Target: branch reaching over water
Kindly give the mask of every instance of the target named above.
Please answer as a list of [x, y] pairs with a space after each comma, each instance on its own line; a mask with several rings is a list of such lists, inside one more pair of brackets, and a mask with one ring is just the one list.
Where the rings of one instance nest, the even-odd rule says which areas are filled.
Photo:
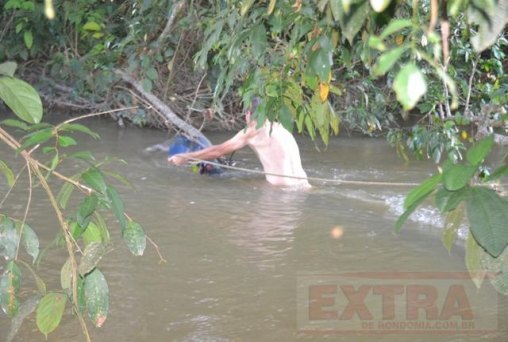
[[178, 116], [165, 104], [157, 97], [152, 93], [147, 91], [143, 88], [142, 84], [126, 73], [121, 70], [115, 69], [114, 72], [125, 82], [129, 84], [139, 93], [157, 110], [171, 123], [186, 133], [189, 137], [195, 141], [200, 144], [201, 140], [210, 143], [208, 139], [197, 129], [191, 125], [187, 123]]

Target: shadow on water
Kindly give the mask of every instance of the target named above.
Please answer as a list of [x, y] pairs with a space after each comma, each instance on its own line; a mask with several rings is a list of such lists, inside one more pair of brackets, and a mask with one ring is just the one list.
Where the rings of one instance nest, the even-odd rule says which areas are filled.
[[[99, 265], [108, 279], [111, 295], [110, 315], [103, 329], [93, 329], [94, 340], [99, 341], [286, 341], [296, 340], [390, 341], [505, 341], [508, 304], [505, 297], [497, 299], [497, 307], [483, 307], [479, 313], [493, 322], [499, 320], [496, 332], [471, 336], [426, 332], [412, 335], [391, 333], [378, 335], [332, 333], [324, 329], [306, 331], [310, 287], [327, 281], [339, 286], [340, 274], [364, 272], [465, 272], [463, 249], [460, 243], [448, 254], [441, 242], [440, 218], [430, 207], [408, 223], [401, 234], [393, 234], [393, 227], [407, 189], [391, 187], [358, 187], [337, 185], [332, 183], [315, 184], [312, 190], [304, 192], [286, 191], [267, 185], [262, 176], [235, 172], [219, 177], [198, 176], [185, 167], [167, 166], [164, 153], [147, 155], [142, 152], [144, 148], [164, 140], [164, 133], [134, 129], [120, 130], [103, 122], [94, 126], [104, 139], [100, 142], [81, 139], [81, 147], [96, 152], [98, 156], [113, 155], [125, 160], [127, 164], [112, 164], [111, 168], [118, 170], [132, 182], [133, 189], [117, 185], [124, 199], [127, 212], [144, 227], [152, 239], [156, 241], [168, 262], [162, 265], [152, 247], [148, 247], [144, 258], [131, 257], [121, 242], [118, 230], [113, 228], [114, 249]], [[326, 151], [317, 153], [311, 141], [300, 139], [303, 164], [310, 177], [417, 182], [434, 171], [434, 165], [427, 163], [404, 164], [384, 142], [355, 138], [332, 139]], [[49, 336], [49, 341], [77, 340], [80, 334], [79, 327], [69, 314], [65, 316], [61, 327]], [[50, 240], [54, 222], [43, 203], [36, 199], [32, 215], [37, 218], [37, 228], [44, 230], [45, 242]], [[236, 153], [235, 158], [241, 167], [258, 170], [260, 166], [253, 153], [246, 149]], [[32, 318], [21, 330], [15, 341], [43, 340], [43, 336], [37, 332]], [[60, 269], [62, 253], [49, 253], [46, 268]], [[336, 330], [343, 327], [338, 319], [320, 319]], [[4, 315], [0, 317], [1, 339], [10, 326]], [[227, 138], [229, 134], [210, 134], [210, 140], [220, 142]], [[489, 283], [485, 283], [480, 293], [495, 296]], [[338, 226], [344, 234], [334, 239], [331, 232]], [[49, 285], [59, 286], [58, 273], [54, 281], [48, 280]], [[75, 173], [75, 165], [69, 165], [65, 173]], [[325, 303], [323, 311], [338, 309]], [[333, 305], [345, 305], [343, 297]], [[476, 290], [468, 288], [468, 295], [473, 296]], [[383, 284], [378, 279], [369, 285]]]

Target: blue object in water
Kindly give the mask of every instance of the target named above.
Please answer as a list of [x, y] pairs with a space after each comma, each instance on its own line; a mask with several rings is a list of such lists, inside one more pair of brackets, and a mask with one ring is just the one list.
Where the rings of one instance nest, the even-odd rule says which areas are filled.
[[[206, 139], [202, 138], [195, 140], [191, 140], [185, 136], [181, 134], [177, 134], [172, 140], [169, 147], [168, 152], [168, 156], [170, 157], [176, 154], [183, 153], [198, 151], [211, 145], [209, 143]], [[223, 169], [217, 166], [207, 163], [201, 162], [197, 164], [200, 174], [218, 174], [223, 172]]]

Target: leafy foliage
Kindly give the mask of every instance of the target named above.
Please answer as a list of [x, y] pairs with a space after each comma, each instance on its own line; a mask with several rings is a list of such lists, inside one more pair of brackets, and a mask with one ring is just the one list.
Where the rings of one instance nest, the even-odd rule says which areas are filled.
[[[65, 307], [70, 303], [88, 340], [89, 336], [83, 316], [85, 309], [93, 324], [98, 327], [102, 326], [107, 318], [109, 307], [109, 291], [105, 277], [97, 268], [111, 242], [109, 231], [111, 225], [104, 220], [101, 212], [112, 211], [118, 220], [128, 249], [135, 255], [142, 255], [146, 245], [146, 238], [143, 228], [126, 216], [122, 200], [113, 186], [109, 184], [102, 170], [107, 161], [96, 162], [95, 158], [87, 152], [66, 153], [67, 148], [79, 144], [69, 134], [80, 132], [96, 138], [97, 134], [80, 124], [72, 123], [75, 119], [58, 125], [40, 123], [37, 106], [41, 103], [38, 93], [27, 84], [20, 88], [18, 81], [11, 73], [15, 71], [15, 63], [5, 63], [0, 66], [0, 71], [11, 74], [0, 79], [9, 81], [2, 84], [7, 90], [0, 93], [0, 99], [9, 105], [19, 119], [8, 119], [0, 122], [0, 139], [23, 157], [31, 171], [27, 176], [32, 178], [28, 184], [40, 184], [47, 194], [51, 208], [59, 219], [60, 229], [56, 237], [66, 248], [69, 257], [60, 270], [60, 288], [47, 293], [45, 282], [29, 264], [24, 261], [20, 249], [24, 250], [34, 263], [43, 261], [37, 231], [27, 224], [27, 217], [19, 219], [0, 213], [0, 256], [8, 262], [0, 279], [0, 304], [3, 311], [14, 321], [9, 339], [14, 336], [25, 318], [35, 310], [37, 327], [46, 336], [57, 328], [65, 312]], [[68, 159], [84, 162], [81, 172], [71, 177], [66, 177], [58, 172], [60, 165]], [[16, 186], [16, 180], [23, 175], [22, 171], [15, 171], [2, 160], [0, 166], [11, 189]], [[26, 274], [21, 268], [34, 278], [38, 296], [29, 298], [22, 294], [22, 286], [26, 284]], [[52, 188], [48, 183], [49, 178], [65, 182], [56, 197]], [[81, 190], [82, 201], [72, 201], [76, 205], [68, 205], [75, 188]], [[16, 129], [24, 133], [19, 142], [3, 128]], [[46, 164], [32, 157], [34, 150], [41, 150], [41, 159], [46, 159]], [[108, 172], [115, 179], [124, 180], [121, 176]], [[18, 98], [23, 98], [22, 106], [17, 105]], [[5, 5], [14, 5], [14, 0]], [[24, 97], [24, 92], [31, 95]], [[78, 263], [78, 252], [81, 256]], [[41, 173], [42, 168], [47, 174]]]

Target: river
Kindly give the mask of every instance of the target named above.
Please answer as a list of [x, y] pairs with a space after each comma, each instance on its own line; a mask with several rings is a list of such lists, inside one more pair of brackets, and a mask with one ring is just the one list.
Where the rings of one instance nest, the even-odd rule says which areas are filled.
[[[508, 300], [496, 294], [487, 281], [478, 292], [470, 280], [461, 276], [465, 271], [463, 242], [459, 241], [449, 254], [441, 243], [442, 219], [429, 203], [408, 221], [401, 233], [394, 234], [394, 224], [402, 209], [403, 196], [411, 187], [353, 185], [313, 182], [313, 190], [302, 192], [284, 190], [268, 185], [261, 176], [233, 170], [220, 177], [202, 176], [192, 173], [189, 167], [167, 166], [164, 153], [145, 154], [143, 148], [167, 139], [163, 132], [130, 128], [121, 129], [103, 120], [89, 123], [103, 138], [98, 141], [79, 135], [80, 148], [93, 151], [99, 160], [108, 154], [123, 159], [127, 164], [113, 163], [108, 168], [122, 173], [132, 184], [133, 189], [114, 181], [124, 200], [126, 210], [158, 245], [166, 263], [160, 263], [155, 249], [148, 244], [144, 257], [131, 256], [119, 237], [117, 226], [113, 223], [113, 250], [101, 261], [100, 266], [108, 281], [111, 294], [110, 314], [103, 328], [90, 330], [95, 341], [283, 341], [304, 340], [369, 341], [507, 341]], [[303, 165], [310, 177], [392, 182], [418, 182], [434, 172], [435, 166], [426, 160], [406, 163], [382, 140], [346, 136], [342, 134], [319, 153], [311, 140], [299, 138]], [[40, 191], [35, 191], [29, 221], [41, 236], [41, 244], [48, 244], [56, 232], [54, 216]], [[64, 261], [64, 251], [50, 250], [39, 269], [49, 286], [59, 287], [58, 270]], [[49, 335], [48, 341], [82, 340], [79, 326], [68, 310], [59, 328]], [[37, 331], [33, 314], [16, 336], [15, 341], [44, 341], [44, 336]], [[261, 169], [253, 151], [245, 148], [234, 155], [238, 166], [249, 169]], [[22, 181], [13, 193], [15, 204], [5, 204], [16, 215], [22, 214], [27, 182]], [[2, 314], [0, 318], [0, 339], [6, 338], [10, 321]], [[220, 142], [232, 135], [215, 133], [208, 136], [214, 142]], [[67, 164], [60, 172], [70, 175], [78, 171], [75, 164]], [[473, 318], [456, 310], [465, 306], [472, 312]], [[2, 195], [7, 190], [2, 177], [0, 188]], [[424, 307], [434, 295], [434, 307]], [[2, 145], [0, 152], [7, 157], [8, 149]]]

